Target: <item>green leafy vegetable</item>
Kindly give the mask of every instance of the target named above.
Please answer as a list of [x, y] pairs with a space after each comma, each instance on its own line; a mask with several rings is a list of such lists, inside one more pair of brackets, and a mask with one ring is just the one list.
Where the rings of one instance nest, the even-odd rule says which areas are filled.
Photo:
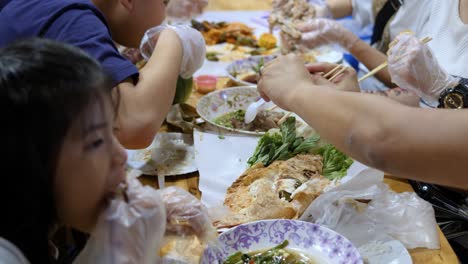
[[331, 180], [340, 179], [346, 175], [348, 169], [353, 162], [353, 160], [337, 149], [331, 144], [328, 144], [323, 147], [319, 149], [317, 153], [323, 156], [323, 173], [322, 171], [323, 176]]
[[258, 163], [262, 163], [266, 167], [276, 160], [286, 160], [295, 156], [298, 154], [308, 153], [318, 148], [318, 142], [320, 138], [319, 136], [315, 136], [305, 139], [302, 137], [297, 137], [296, 132], [296, 121], [295, 117], [289, 117], [286, 121], [281, 124], [280, 133], [266, 133], [260, 140], [252, 157], [248, 160], [248, 164], [251, 166]]
[[237, 252], [232, 255], [228, 257], [224, 264], [260, 264], [267, 263], [272, 264], [301, 263], [296, 261], [292, 262], [288, 261], [287, 260], [289, 254], [284, 250], [289, 244], [288, 240], [285, 241], [278, 245], [270, 249], [260, 253], [256, 254], [245, 254], [241, 252]]
[[310, 153], [314, 153], [323, 156], [323, 176], [331, 180], [340, 179], [346, 175], [348, 169], [354, 161], [329, 143], [324, 146], [319, 146], [320, 137], [316, 135], [306, 139], [300, 136], [297, 136], [295, 122], [296, 124], [295, 117], [289, 117], [286, 121], [282, 123], [279, 133], [270, 133], [268, 132], [260, 139], [258, 144], [252, 157], [247, 161], [250, 166], [261, 162], [264, 166], [268, 166], [276, 160], [287, 160], [299, 154]]
[[264, 66], [265, 62], [264, 64], [264, 59], [265, 58], [261, 57], [258, 62], [257, 65], [252, 66], [252, 70], [256, 73], [258, 74], [263, 66]]
[[225, 127], [232, 128], [233, 128], [232, 119], [235, 119], [241, 122], [244, 122], [245, 114], [245, 110], [244, 110], [241, 109], [236, 111], [230, 112], [219, 117], [214, 120], [214, 123]]

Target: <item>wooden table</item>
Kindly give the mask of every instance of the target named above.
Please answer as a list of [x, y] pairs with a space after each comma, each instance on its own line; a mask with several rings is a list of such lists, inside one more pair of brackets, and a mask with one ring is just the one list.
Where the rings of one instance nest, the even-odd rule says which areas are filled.
[[[441, 248], [438, 250], [418, 249], [410, 250], [411, 256], [415, 264], [437, 263], [459, 263], [458, 259], [444, 235], [439, 231]], [[207, 10], [266, 10], [271, 9], [271, 0], [237, 0], [233, 1], [227, 0], [210, 0]], [[185, 175], [172, 177], [167, 177], [165, 182], [166, 186], [177, 186], [186, 190], [200, 198], [201, 194], [198, 188], [199, 178], [199, 173], [193, 173]], [[413, 192], [413, 190], [406, 180], [399, 179], [395, 177], [386, 176], [385, 181], [395, 192]], [[143, 183], [157, 188], [157, 178], [150, 176], [142, 176], [141, 179]], [[197, 101], [202, 95], [194, 91], [187, 104], [195, 106]], [[229, 79], [225, 78], [219, 78], [217, 89], [221, 89], [229, 85]]]

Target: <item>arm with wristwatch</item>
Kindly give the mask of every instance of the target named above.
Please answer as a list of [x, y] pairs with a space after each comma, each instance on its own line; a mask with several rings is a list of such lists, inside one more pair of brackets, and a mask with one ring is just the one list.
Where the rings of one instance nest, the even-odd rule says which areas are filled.
[[428, 45], [423, 43], [411, 33], [402, 33], [390, 44], [390, 48], [388, 52], [388, 69], [392, 78], [392, 81], [400, 87], [408, 90], [414, 93], [426, 102], [432, 105], [438, 105], [439, 108], [458, 109], [468, 107], [468, 88], [466, 79], [455, 77], [451, 75], [443, 69], [436, 59]]

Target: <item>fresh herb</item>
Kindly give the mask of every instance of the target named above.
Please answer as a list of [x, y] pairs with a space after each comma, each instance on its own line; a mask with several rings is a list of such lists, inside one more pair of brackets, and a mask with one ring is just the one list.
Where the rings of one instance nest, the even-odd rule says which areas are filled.
[[252, 66], [252, 70], [256, 73], [258, 74], [263, 66], [264, 66], [265, 62], [264, 64], [264, 59], [265, 58], [261, 57], [256, 65]]
[[218, 138], [221, 140], [224, 140], [225, 138], [225, 136], [221, 134], [219, 136], [218, 134]]
[[248, 164], [251, 166], [258, 163], [262, 163], [266, 167], [276, 160], [286, 160], [297, 155], [310, 152], [318, 148], [317, 144], [320, 138], [319, 136], [315, 136], [305, 139], [302, 137], [297, 137], [296, 132], [296, 121], [295, 117], [289, 117], [286, 121], [281, 124], [280, 133], [271, 133], [267, 132], [260, 140], [252, 157], [248, 160]]
[[[284, 249], [288, 246], [289, 242], [286, 240], [275, 247], [260, 253], [256, 254], [245, 254], [241, 252], [237, 252], [228, 257], [224, 263], [225, 264], [261, 264], [266, 263], [279, 264], [292, 263], [286, 260], [289, 255]], [[302, 263], [300, 262], [292, 262], [295, 263]]]
[[206, 59], [210, 61], [219, 61], [219, 59], [218, 55], [221, 55], [217, 52], [207, 52], [206, 55]]
[[353, 160], [337, 149], [331, 144], [328, 144], [318, 150], [318, 154], [322, 155], [323, 159], [323, 168], [322, 172], [323, 176], [331, 180], [340, 179], [346, 175], [348, 168], [353, 164]]

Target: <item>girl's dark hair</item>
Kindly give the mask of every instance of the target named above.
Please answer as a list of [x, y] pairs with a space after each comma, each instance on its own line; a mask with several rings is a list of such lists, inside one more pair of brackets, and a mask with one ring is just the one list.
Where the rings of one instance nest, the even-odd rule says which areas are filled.
[[112, 87], [110, 80], [96, 61], [83, 52], [71, 46], [44, 39], [31, 39], [26, 41], [19, 42], [0, 50], [0, 106], [2, 110], [1, 118], [0, 138], [3, 142], [1, 150], [3, 153], [2, 164], [0, 200], [4, 204], [1, 215], [0, 235], [17, 246], [32, 263], [50, 263], [48, 243], [49, 232], [56, 222], [56, 214], [53, 187], [59, 152], [65, 137], [71, 125], [90, 104], [109, 96]]

